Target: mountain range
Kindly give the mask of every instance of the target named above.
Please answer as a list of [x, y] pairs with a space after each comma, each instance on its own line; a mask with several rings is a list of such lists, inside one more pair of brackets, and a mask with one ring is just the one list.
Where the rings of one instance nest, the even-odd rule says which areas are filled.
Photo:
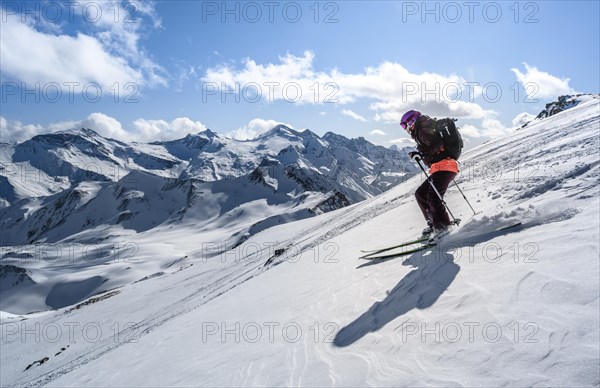
[[[252, 234], [272, 225], [307, 217], [343, 207], [376, 196], [416, 173], [406, 150], [375, 145], [362, 138], [351, 139], [329, 132], [320, 137], [308, 129], [300, 132], [283, 125], [278, 125], [254, 139], [243, 141], [220, 135], [208, 129], [176, 140], [147, 143], [127, 143], [103, 137], [91, 129], [84, 128], [40, 135], [18, 144], [0, 143], [0, 204], [3, 210], [0, 219], [3, 231], [2, 245], [30, 244], [36, 242], [55, 242], [65, 239], [104, 239], [114, 227], [141, 232], [157, 227], [179, 223], [191, 223], [199, 227], [238, 225], [232, 232], [230, 244], [237, 245]], [[245, 212], [251, 216], [240, 217]]]

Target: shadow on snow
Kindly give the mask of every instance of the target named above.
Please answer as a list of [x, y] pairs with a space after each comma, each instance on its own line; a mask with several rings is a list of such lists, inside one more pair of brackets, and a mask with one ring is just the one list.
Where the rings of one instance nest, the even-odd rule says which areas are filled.
[[389, 292], [384, 300], [375, 303], [364, 313], [351, 323], [340, 330], [334, 340], [334, 345], [341, 347], [350, 345], [369, 333], [378, 330], [396, 318], [405, 314], [414, 308], [423, 309], [432, 306], [439, 297], [453, 281], [460, 269], [458, 265], [454, 263], [454, 259], [452, 255], [445, 253], [440, 255], [417, 252], [405, 260], [402, 264], [408, 266], [412, 266], [416, 268], [408, 274]]
[[[414, 253], [402, 262], [402, 265], [414, 267], [387, 295], [382, 301], [376, 302], [365, 312], [338, 332], [333, 342], [335, 346], [342, 347], [349, 346], [370, 332], [377, 331], [390, 322], [414, 309], [425, 309], [431, 307], [452, 283], [460, 270], [460, 266], [456, 264], [454, 255], [448, 252], [460, 247], [471, 246], [488, 241], [497, 237], [522, 230], [524, 226], [486, 233], [475, 236], [450, 236], [442, 246]], [[395, 259], [394, 258], [370, 261], [358, 267], [358, 268], [381, 263]]]

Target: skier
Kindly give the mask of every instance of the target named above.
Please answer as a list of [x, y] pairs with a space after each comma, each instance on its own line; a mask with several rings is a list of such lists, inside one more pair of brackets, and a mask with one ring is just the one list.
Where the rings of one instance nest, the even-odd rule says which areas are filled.
[[[442, 199], [450, 183], [459, 171], [457, 160], [462, 149], [462, 140], [451, 119], [445, 119], [452, 122], [453, 130], [457, 135], [443, 137], [437, 128], [438, 121], [411, 109], [403, 115], [400, 124], [417, 143], [417, 151], [410, 152], [409, 156], [413, 159], [421, 159], [429, 168], [431, 181], [424, 181], [415, 192], [415, 197], [428, 225], [423, 231], [423, 237], [430, 236], [430, 241], [434, 241], [449, 233], [449, 228], [452, 224]], [[450, 137], [454, 140], [452, 145], [447, 144]], [[432, 186], [433, 184], [442, 198], [438, 196]]]

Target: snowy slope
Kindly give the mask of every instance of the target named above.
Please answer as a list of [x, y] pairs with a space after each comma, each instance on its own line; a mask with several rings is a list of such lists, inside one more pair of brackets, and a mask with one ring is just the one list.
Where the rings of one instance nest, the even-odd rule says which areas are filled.
[[[599, 359], [599, 238], [600, 106], [595, 99], [533, 123], [509, 137], [488, 143], [464, 154], [459, 184], [480, 214], [474, 216], [456, 189], [449, 189], [447, 202], [464, 223], [443, 245], [421, 254], [378, 262], [357, 261], [360, 249], [382, 246], [413, 238], [424, 225], [412, 195], [423, 179], [417, 176], [376, 197], [323, 215], [264, 229], [233, 249], [222, 251], [219, 246], [231, 232], [214, 229], [201, 233], [191, 224], [159, 228], [114, 239], [112, 243], [128, 241], [137, 245], [136, 253], [120, 258], [106, 256], [97, 266], [110, 268], [114, 277], [146, 274], [146, 268], [161, 264], [153, 275], [91, 297], [78, 305], [24, 316], [2, 313], [1, 385], [185, 386], [300, 385], [304, 386], [427, 385], [499, 386], [548, 385], [587, 386], [600, 384]], [[0, 275], [25, 288], [44, 281], [44, 271], [82, 265], [78, 282], [64, 269], [65, 282], [53, 285], [52, 301], [67, 290], [82, 293], [94, 287], [98, 269], [84, 264], [81, 256], [58, 256], [51, 266], [37, 260], [34, 252], [14, 251], [2, 261], [31, 271], [42, 268], [38, 276], [7, 269]], [[488, 232], [519, 220], [522, 226], [498, 233]], [[271, 181], [268, 175], [261, 174], [263, 185]]]
[[532, 123], [554, 115], [578, 105], [578, 104], [592, 100], [596, 100], [600, 99], [600, 96], [596, 94], [577, 94], [575, 95], [565, 95], [559, 96], [557, 100], [546, 104], [545, 108], [531, 121], [524, 124], [522, 127], [523, 128]]
[[[24, 269], [34, 281], [27, 285], [5, 286], [0, 305], [0, 310], [22, 313], [66, 306], [77, 303], [91, 295], [128, 284], [161, 271], [162, 267], [173, 261], [169, 258], [150, 259], [144, 266], [129, 267], [124, 274], [121, 267], [109, 266], [110, 262], [120, 262], [138, 252], [140, 234], [150, 231], [150, 239], [184, 229], [193, 239], [210, 239], [216, 235], [220, 237], [217, 252], [239, 245], [250, 236], [275, 225], [309, 217], [322, 212], [349, 205], [335, 193], [305, 191], [295, 178], [285, 174], [281, 165], [257, 168], [249, 177], [228, 178], [213, 182], [162, 178], [148, 173], [132, 172], [118, 182], [92, 185], [85, 181], [72, 190], [47, 198], [48, 203], [34, 214], [9, 214], [15, 207], [10, 207], [5, 216], [15, 223], [7, 223], [3, 238], [6, 245], [3, 250], [2, 263], [11, 266], [11, 271]], [[57, 300], [55, 289], [78, 289], [63, 302]], [[87, 282], [83, 292], [78, 284], [82, 281]], [[280, 173], [275, 178], [268, 176], [279, 169]], [[27, 302], [20, 300], [25, 293], [29, 295]]]

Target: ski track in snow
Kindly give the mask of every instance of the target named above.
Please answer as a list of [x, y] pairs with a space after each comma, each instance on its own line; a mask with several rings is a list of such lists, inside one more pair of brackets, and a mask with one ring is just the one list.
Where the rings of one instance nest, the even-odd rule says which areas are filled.
[[[275, 358], [252, 358], [252, 352], [239, 354], [245, 362], [227, 370], [216, 364], [213, 369], [175, 368], [170, 379], [160, 375], [155, 383], [259, 386], [264, 385], [308, 386], [313, 385], [434, 385], [453, 386], [486, 385], [599, 385], [597, 359], [583, 358], [598, 353], [598, 343], [589, 343], [590, 338], [598, 340], [598, 319], [589, 313], [598, 310], [598, 281], [593, 276], [574, 283], [574, 276], [591, 272], [571, 264], [582, 258], [598, 258], [598, 221], [584, 214], [574, 200], [598, 204], [599, 163], [598, 105], [585, 104], [537, 123], [506, 138], [482, 146], [465, 154], [465, 164], [485, 159], [487, 166], [501, 165], [504, 178], [484, 183], [466, 178], [457, 180], [475, 207], [485, 208], [487, 214], [466, 222], [456, 240], [464, 245], [481, 243], [467, 239], [468, 233], [524, 218], [524, 226], [515, 232], [494, 234], [489, 237], [505, 248], [497, 267], [456, 259], [457, 263], [438, 265], [418, 258], [396, 259], [356, 270], [357, 248], [367, 240], [360, 234], [415, 207], [413, 193], [420, 176], [382, 195], [320, 217], [266, 230], [253, 238], [258, 241], [287, 232], [281, 243], [296, 245], [296, 257], [333, 242], [339, 247], [338, 263], [318, 267], [325, 275], [317, 283], [308, 283], [300, 296], [282, 289], [282, 298], [290, 298], [290, 311], [282, 310], [282, 321], [319, 322], [334, 317], [342, 330], [357, 321], [355, 329], [363, 332], [351, 345], [341, 348], [313, 340], [309, 331], [298, 343], [273, 345], [279, 352]], [[62, 360], [52, 357], [47, 364], [21, 372], [28, 363], [49, 353], [60, 344], [38, 344], [22, 356], [3, 356], [15, 369], [7, 380], [2, 377], [2, 385], [37, 386], [47, 384], [72, 384], [87, 371], [100, 373], [113, 357], [124, 362], [128, 347], [142, 348], [165, 333], [171, 342], [178, 344], [166, 328], [200, 315], [203, 310], [218, 311], [217, 302], [259, 287], [262, 277], [299, 271], [298, 276], [319, 273], [307, 264], [288, 262], [291, 258], [279, 258], [266, 268], [263, 256], [256, 253], [243, 258], [239, 263], [208, 269], [196, 266], [120, 289], [121, 294], [65, 315], [61, 311], [29, 318], [33, 321], [48, 322], [83, 319], [86, 313], [110, 313], [110, 306], [121, 307], [115, 314], [127, 314], [133, 300], [153, 302], [131, 311], [137, 327], [118, 331], [121, 337], [137, 335], [138, 343], [115, 342], [112, 337], [68, 351]], [[459, 321], [465, 317], [483, 322], [498, 322], [505, 330], [515, 321], [525, 330], [520, 317], [536, 317], [538, 345], [510, 342], [510, 330], [494, 345], [478, 342], [469, 347], [414, 341], [408, 344], [401, 338], [409, 326], [445, 317]], [[536, 241], [539, 246], [571, 253], [562, 264], [552, 261], [552, 254], [543, 249], [540, 253], [548, 266], [533, 262], [515, 270], [511, 263], [511, 236], [522, 236], [521, 241]], [[375, 246], [410, 238], [419, 230], [421, 220], [408, 220], [412, 232], [399, 235], [378, 234], [382, 240], [369, 242]], [[470, 211], [453, 188], [448, 191], [449, 202], [466, 219]], [[569, 239], [565, 232], [587, 236], [578, 252], [567, 249]], [[2, 343], [11, 352], [21, 349], [17, 341]], [[371, 331], [374, 319], [388, 320], [377, 331]], [[575, 275], [560, 272], [563, 265], [580, 272]], [[137, 379], [124, 377], [124, 385], [130, 385]], [[188, 369], [189, 375], [178, 376], [176, 371]], [[573, 221], [593, 222], [588, 228]], [[572, 126], [578, 112], [585, 116]], [[99, 383], [99, 377], [90, 376], [90, 383]], [[517, 172], [527, 174], [521, 179], [514, 179]], [[236, 348], [222, 343], [225, 352]], [[488, 369], [477, 367], [487, 363], [495, 364]], [[586, 344], [586, 348], [576, 352], [577, 346]], [[220, 345], [208, 344], [218, 350]], [[153, 371], [149, 362], [147, 372]]]

